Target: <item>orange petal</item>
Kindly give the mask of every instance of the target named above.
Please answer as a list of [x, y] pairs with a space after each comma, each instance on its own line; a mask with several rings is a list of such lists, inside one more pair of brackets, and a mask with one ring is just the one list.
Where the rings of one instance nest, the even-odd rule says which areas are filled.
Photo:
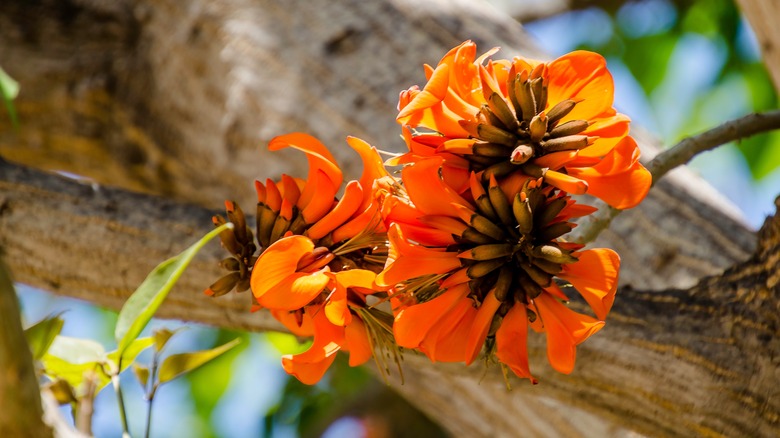
[[402, 310], [396, 315], [393, 327], [395, 338], [399, 346], [407, 348], [417, 348], [432, 328], [458, 301], [469, 293], [468, 285], [464, 284], [447, 290], [439, 296], [427, 302], [410, 306]]
[[553, 368], [562, 373], [569, 374], [573, 370], [576, 358], [576, 346], [603, 327], [604, 323], [586, 315], [574, 312], [551, 296], [547, 294], [542, 294], [534, 300], [539, 311], [547, 336], [547, 349], [548, 359]]
[[496, 356], [498, 360], [506, 365], [520, 378], [528, 378], [534, 385], [536, 381], [531, 374], [528, 359], [527, 344], [528, 322], [526, 309], [523, 304], [516, 303], [505, 316], [496, 334]]
[[313, 196], [307, 204], [298, 205], [302, 210], [302, 214], [307, 224], [313, 224], [325, 216], [325, 214], [333, 208], [335, 195], [338, 190], [338, 186], [321, 170], [317, 170], [314, 180], [309, 180], [304, 190], [304, 194], [313, 184], [316, 188], [312, 189]]
[[404, 224], [403, 227], [405, 236], [409, 239], [425, 246], [444, 247], [456, 243], [452, 233], [435, 227], [427, 226], [419, 226], [408, 224]]
[[455, 252], [450, 252], [414, 245], [405, 240], [397, 224], [394, 224], [388, 232], [388, 237], [390, 241], [391, 251], [395, 253], [397, 257], [376, 277], [376, 284], [380, 286], [393, 286], [406, 280], [424, 275], [435, 274], [440, 274], [452, 271], [460, 267], [461, 263]]
[[632, 137], [625, 137], [614, 149], [597, 164], [591, 167], [575, 167], [567, 168], [568, 173], [573, 177], [587, 181], [588, 185], [588, 193], [603, 200], [613, 207], [620, 209], [632, 208], [639, 204], [646, 196], [652, 184], [652, 176], [639, 161], [639, 150]]
[[545, 173], [544, 178], [545, 182], [570, 194], [582, 195], [588, 191], [588, 184], [584, 181], [570, 175], [551, 170], [549, 170]]
[[257, 194], [257, 203], [260, 204], [264, 204], [266, 199], [266, 189], [264, 185], [258, 180], [255, 180], [255, 186]]
[[[347, 298], [347, 291], [345, 287], [341, 285], [335, 284], [333, 289], [330, 293], [324, 307], [324, 311], [327, 318], [332, 324], [340, 326], [346, 326], [351, 322], [352, 318], [348, 305]], [[329, 272], [331, 278], [334, 276]]]
[[309, 312], [299, 311], [292, 311], [271, 309], [270, 311], [273, 317], [279, 321], [295, 335], [301, 337], [308, 337], [314, 335], [314, 327]]
[[303, 256], [312, 252], [314, 245], [309, 238], [302, 236], [292, 236], [280, 239], [268, 247], [259, 257], [255, 263], [250, 281], [250, 287], [255, 297], [259, 298], [268, 292], [273, 287], [295, 273], [298, 262]]
[[471, 364], [481, 350], [494, 316], [501, 303], [495, 296], [494, 290], [491, 290], [485, 298], [478, 310], [476, 317], [472, 325], [466, 340], [465, 361], [466, 365]]
[[466, 346], [463, 340], [467, 338], [477, 312], [473, 305], [473, 300], [463, 295], [454, 305], [434, 326], [422, 342], [419, 348], [432, 362], [461, 362], [465, 360]]
[[294, 178], [290, 177], [289, 175], [283, 174], [282, 177], [282, 182], [280, 190], [281, 196], [295, 206], [300, 196], [300, 190]]
[[318, 271], [311, 273], [294, 273], [270, 288], [261, 296], [257, 297], [258, 302], [262, 306], [269, 309], [292, 310], [301, 308], [308, 304], [320, 294], [330, 281], [330, 279], [323, 271]]
[[419, 217], [419, 221], [427, 225], [448, 233], [452, 235], [461, 236], [468, 227], [468, 225], [453, 217], [436, 215], [428, 215]]
[[569, 120], [590, 120], [612, 109], [614, 87], [612, 77], [606, 67], [606, 60], [600, 55], [592, 52], [582, 51], [575, 51], [562, 56], [548, 64], [548, 101], [550, 106], [567, 99], [581, 100], [569, 114], [561, 120], [562, 123]]
[[363, 195], [364, 197], [361, 205], [364, 209], [373, 199], [372, 187], [375, 180], [389, 176], [389, 174], [385, 168], [383, 162], [376, 149], [363, 140], [356, 137], [348, 136], [347, 143], [360, 155], [363, 166], [363, 172], [359, 180], [364, 192]]
[[618, 284], [618, 278], [620, 263], [620, 257], [614, 250], [603, 248], [586, 250], [576, 254], [579, 260], [575, 263], [563, 265], [563, 271], [559, 276], [572, 284], [588, 303], [594, 311], [598, 319], [604, 320], [609, 312], [613, 304]]
[[602, 157], [608, 153], [619, 141], [629, 133], [630, 117], [619, 113], [612, 116], [593, 120], [590, 120], [591, 125], [582, 133], [591, 136], [595, 136], [599, 138], [591, 145], [581, 150], [579, 155], [583, 157]]
[[312, 239], [320, 239], [338, 227], [344, 224], [359, 208], [363, 200], [363, 190], [359, 181], [350, 181], [346, 186], [344, 194], [342, 198], [333, 209], [308, 229], [305, 233]]
[[543, 168], [548, 168], [553, 170], [557, 170], [578, 157], [578, 151], [573, 150], [571, 151], [563, 151], [550, 153], [538, 158], [534, 160], [534, 164], [535, 164]]
[[445, 64], [437, 67], [430, 78], [422, 91], [414, 97], [414, 99], [410, 102], [401, 110], [397, 116], [397, 120], [402, 123], [415, 113], [431, 107], [441, 102], [444, 98], [447, 92], [449, 73], [449, 66]]
[[312, 309], [314, 313], [312, 317], [314, 328], [314, 341], [311, 347], [304, 352], [296, 355], [286, 355], [282, 357], [282, 364], [285, 371], [299, 379], [302, 383], [313, 385], [321, 379], [335, 358], [336, 354], [344, 342], [344, 328], [335, 326], [328, 321], [323, 312], [318, 312], [317, 309]]
[[353, 367], [366, 363], [372, 356], [371, 342], [365, 325], [361, 319], [356, 317], [352, 319], [352, 322], [346, 326], [345, 333], [345, 350], [349, 352], [349, 365]]
[[440, 215], [455, 216], [456, 214], [451, 204], [470, 205], [461, 196], [445, 185], [439, 176], [442, 160], [434, 158], [420, 161], [410, 166], [406, 166], [402, 171], [402, 176], [408, 195], [415, 207], [425, 214], [430, 215]]
[[297, 206], [302, 209], [310, 203], [315, 194], [316, 187], [313, 183], [316, 179], [318, 171], [324, 172], [336, 188], [340, 187], [343, 179], [341, 170], [339, 169], [333, 156], [321, 142], [312, 136], [302, 133], [293, 133], [275, 137], [269, 144], [269, 150], [275, 151], [288, 147], [292, 147], [305, 153], [309, 163], [308, 183], [301, 194]]
[[335, 244], [351, 238], [364, 231], [370, 226], [373, 221], [381, 222], [376, 204], [370, 204], [367, 208], [357, 215], [353, 217], [347, 222], [332, 232], [332, 239]]
[[273, 211], [277, 212], [281, 209], [282, 198], [281, 194], [275, 182], [270, 179], [266, 179], [266, 198], [265, 202], [268, 207]]

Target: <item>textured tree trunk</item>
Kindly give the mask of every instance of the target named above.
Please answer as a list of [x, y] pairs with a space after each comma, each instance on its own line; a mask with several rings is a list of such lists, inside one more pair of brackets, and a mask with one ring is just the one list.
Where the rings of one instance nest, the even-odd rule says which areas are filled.
[[[0, 244], [18, 281], [117, 309], [155, 264], [182, 250], [211, 227], [209, 217], [225, 198], [238, 199], [249, 212], [253, 199], [251, 179], [303, 171], [304, 161], [294, 154], [268, 154], [262, 146], [275, 135], [297, 130], [319, 136], [355, 176], [356, 159], [342, 141], [347, 134], [358, 135], [384, 149], [400, 148], [394, 117], [397, 91], [424, 80], [421, 63], [435, 63], [447, 49], [470, 37], [484, 49], [502, 45], [504, 54], [538, 55], [518, 24], [475, 1], [249, 1], [42, 1], [33, 6], [20, 0], [0, 2], [0, 63], [23, 86], [17, 105], [22, 125], [17, 132], [0, 125], [0, 154], [11, 162], [0, 162]], [[621, 291], [606, 328], [580, 347], [577, 367], [571, 376], [556, 375], [545, 363], [543, 343], [531, 336], [531, 364], [542, 383], [534, 387], [516, 380], [508, 392], [497, 368], [431, 365], [418, 356], [407, 355], [404, 368], [407, 384], [395, 388], [457, 436], [620, 436], [632, 431], [653, 435], [719, 435], [772, 436], [780, 433], [778, 361], [778, 220], [763, 230], [761, 244], [707, 185], [680, 168], [658, 183], [642, 206], [619, 216], [596, 244], [615, 248], [622, 255]], [[199, 257], [161, 309], [161, 316], [251, 330], [280, 329], [265, 313], [249, 314], [249, 296], [233, 295], [211, 300], [200, 292], [217, 277], [216, 263], [222, 252], [215, 244]], [[87, 181], [70, 179], [35, 169], [58, 170], [87, 177]], [[643, 144], [647, 157], [654, 153], [647, 141]]]
[[43, 412], [36, 376], [33, 366], [33, 359], [25, 339], [19, 314], [19, 305], [8, 269], [5, 263], [0, 258], [0, 320], [0, 407], [0, 436], [52, 437], [52, 431], [43, 423]]

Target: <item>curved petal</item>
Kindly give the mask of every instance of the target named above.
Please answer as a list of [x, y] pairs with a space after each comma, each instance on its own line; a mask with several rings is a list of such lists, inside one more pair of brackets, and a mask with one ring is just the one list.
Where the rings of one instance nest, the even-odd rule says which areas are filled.
[[614, 149], [597, 164], [591, 167], [575, 167], [567, 168], [568, 172], [572, 177], [586, 181], [588, 185], [588, 194], [598, 197], [614, 207], [620, 209], [632, 208], [639, 204], [646, 196], [652, 184], [652, 176], [639, 161], [640, 151], [632, 137], [626, 137], [617, 144]]
[[376, 149], [363, 140], [356, 137], [348, 136], [347, 141], [348, 145], [354, 149], [360, 156], [363, 164], [363, 171], [359, 181], [364, 190], [362, 207], [365, 208], [373, 199], [372, 187], [375, 180], [389, 176], [383, 162]]
[[360, 318], [355, 317], [350, 324], [346, 326], [345, 333], [345, 350], [349, 352], [349, 365], [353, 367], [363, 364], [369, 360], [373, 354], [368, 333], [364, 323]]
[[435, 70], [422, 91], [417, 94], [399, 113], [396, 118], [399, 122], [404, 123], [414, 114], [425, 109], [427, 109], [441, 102], [446, 95], [448, 86], [449, 76], [449, 67], [446, 63], [438, 66]]
[[598, 137], [593, 144], [581, 150], [579, 155], [583, 157], [601, 157], [607, 154], [613, 147], [629, 133], [630, 117], [619, 113], [609, 117], [590, 120], [591, 124], [582, 134]]
[[298, 208], [303, 208], [311, 201], [314, 196], [316, 187], [313, 183], [316, 179], [318, 171], [324, 172], [336, 188], [340, 187], [343, 180], [343, 176], [333, 156], [323, 144], [313, 136], [303, 133], [292, 133], [273, 138], [269, 144], [269, 150], [276, 151], [288, 147], [292, 147], [305, 153], [309, 163], [309, 173], [307, 179], [308, 183], [302, 192], [297, 204]]
[[308, 304], [323, 291], [330, 281], [330, 278], [322, 271], [310, 273], [295, 273], [287, 277], [281, 282], [268, 289], [265, 294], [257, 298], [259, 304], [263, 307], [271, 309], [289, 310], [293, 310], [301, 308]]
[[[324, 305], [324, 311], [327, 318], [332, 324], [339, 326], [346, 326], [352, 321], [352, 316], [349, 309], [347, 299], [347, 291], [345, 287], [336, 283], [335, 286], [329, 295], [327, 302]], [[332, 277], [332, 274], [328, 275]]]
[[345, 191], [343, 196], [333, 209], [320, 219], [305, 232], [312, 239], [320, 239], [343, 224], [353, 216], [360, 206], [363, 199], [363, 190], [359, 181], [351, 181], [345, 186]]
[[472, 363], [481, 350], [489, 330], [494, 316], [501, 303], [495, 296], [494, 290], [491, 290], [487, 295], [479, 308], [466, 340], [465, 362], [467, 366]]
[[406, 241], [405, 237], [401, 232], [398, 224], [394, 224], [388, 232], [388, 238], [390, 242], [391, 252], [395, 254], [395, 258], [376, 278], [376, 284], [380, 286], [393, 286], [406, 280], [425, 275], [445, 273], [459, 268], [461, 264], [456, 252], [450, 252], [428, 248], [412, 244]]
[[399, 346], [407, 348], [417, 348], [430, 331], [437, 323], [459, 300], [467, 295], [469, 291], [468, 285], [464, 284], [450, 289], [433, 299], [427, 302], [410, 306], [402, 310], [396, 315], [393, 326], [394, 335]]
[[314, 335], [314, 327], [309, 313], [302, 310], [291, 311], [271, 309], [270, 311], [273, 317], [279, 321], [295, 335], [301, 337], [309, 337]]
[[314, 341], [311, 347], [304, 352], [296, 355], [286, 355], [282, 357], [282, 364], [285, 371], [299, 379], [302, 383], [312, 385], [320, 380], [334, 360], [336, 355], [344, 341], [344, 328], [335, 326], [328, 321], [323, 312], [319, 312], [315, 310], [312, 319], [314, 327]]
[[551, 296], [547, 294], [542, 294], [534, 300], [539, 311], [547, 336], [547, 349], [548, 359], [553, 368], [562, 373], [569, 374], [573, 370], [576, 359], [576, 346], [603, 327], [604, 322], [596, 320], [592, 317], [574, 312]]
[[296, 272], [298, 262], [303, 256], [312, 252], [314, 245], [309, 238], [302, 236], [291, 236], [278, 240], [268, 247], [259, 257], [255, 263], [250, 281], [250, 287], [255, 297], [259, 299], [269, 290]]
[[528, 378], [533, 384], [537, 383], [531, 374], [528, 359], [527, 343], [528, 325], [528, 319], [526, 309], [523, 304], [516, 303], [505, 316], [496, 334], [496, 356], [498, 360], [506, 365], [520, 378]]
[[304, 194], [312, 186], [316, 187], [311, 190], [312, 197], [308, 203], [298, 205], [302, 210], [302, 214], [307, 224], [314, 224], [324, 216], [328, 211], [332, 210], [335, 200], [335, 196], [339, 187], [322, 170], [317, 170], [313, 180], [309, 180], [304, 190]]
[[606, 67], [606, 60], [597, 53], [585, 51], [575, 51], [564, 55], [548, 64], [548, 101], [551, 106], [561, 101], [568, 99], [580, 100], [573, 110], [561, 120], [562, 123], [571, 120], [589, 120], [612, 110], [614, 87], [612, 77]]
[[466, 344], [462, 341], [467, 338], [473, 322], [477, 315], [477, 310], [473, 305], [473, 300], [463, 295], [455, 304], [437, 323], [429, 332], [418, 348], [433, 362], [463, 362], [466, 357]]
[[604, 320], [609, 312], [613, 304], [618, 284], [618, 277], [620, 265], [620, 257], [614, 250], [603, 248], [587, 250], [575, 254], [579, 260], [575, 263], [563, 265], [563, 272], [558, 276], [570, 282], [589, 304], [594, 311], [598, 319]]
[[470, 204], [451, 189], [445, 185], [439, 175], [442, 162], [441, 158], [432, 158], [417, 162], [410, 166], [406, 166], [402, 171], [402, 177], [409, 197], [416, 208], [427, 215], [439, 215], [458, 216], [452, 204], [467, 206]]

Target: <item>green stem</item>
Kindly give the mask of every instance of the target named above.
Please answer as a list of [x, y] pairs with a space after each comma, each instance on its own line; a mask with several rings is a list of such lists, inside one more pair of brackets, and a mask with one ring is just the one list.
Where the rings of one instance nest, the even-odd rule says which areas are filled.
[[145, 437], [148, 438], [150, 437], [152, 415], [153, 399], [154, 399], [153, 394], [148, 400], [147, 418], [145, 434]]
[[123, 430], [122, 438], [131, 438], [127, 421], [126, 411], [123, 399], [119, 378], [119, 370], [121, 370], [121, 356], [116, 371], [112, 373], [111, 378], [114, 389], [117, 396], [120, 416], [121, 421]]
[[152, 414], [153, 401], [156, 394], [157, 389], [156, 378], [159, 359], [158, 351], [155, 350], [152, 361], [152, 366], [150, 372], [149, 380], [150, 384], [150, 389], [147, 397], [148, 401], [147, 414], [147, 419], [145, 433], [145, 438], [150, 438]]

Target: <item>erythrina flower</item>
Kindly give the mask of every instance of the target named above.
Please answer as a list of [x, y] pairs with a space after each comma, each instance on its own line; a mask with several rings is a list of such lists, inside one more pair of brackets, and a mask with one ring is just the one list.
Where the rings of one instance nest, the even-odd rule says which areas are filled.
[[[379, 291], [374, 284], [376, 273], [382, 269], [387, 255], [386, 230], [380, 218], [380, 207], [373, 193], [374, 180], [389, 177], [377, 152], [362, 140], [351, 137], [346, 142], [361, 155], [365, 170], [360, 179], [347, 183], [341, 200], [334, 198], [342, 183], [342, 173], [329, 151], [316, 139], [306, 134], [294, 133], [274, 138], [268, 146], [272, 151], [290, 147], [303, 151], [309, 160], [309, 175], [305, 181], [282, 174], [281, 181], [256, 182], [258, 198], [256, 235], [260, 250], [259, 256], [254, 256], [256, 246], [240, 210], [234, 203], [228, 202], [228, 219], [237, 224], [234, 230], [222, 234], [222, 243], [235, 256], [221, 264], [233, 271], [205, 292], [217, 296], [228, 292], [235, 286], [245, 291], [247, 279], [253, 295], [255, 310], [266, 308], [295, 334], [315, 337], [312, 346], [301, 354], [283, 357], [284, 369], [306, 384], [313, 384], [320, 380], [340, 349], [350, 353], [350, 365], [357, 366], [372, 357], [372, 344], [385, 348], [390, 330], [388, 320], [367, 305], [366, 297]], [[215, 218], [215, 224], [222, 224], [225, 219]]]
[[496, 48], [476, 59], [476, 44], [466, 41], [446, 54], [435, 69], [426, 65], [428, 81], [423, 90], [413, 87], [401, 93], [397, 119], [404, 127], [409, 153], [392, 161], [394, 165], [412, 162], [423, 156], [440, 155], [445, 158], [445, 173], [457, 177], [446, 182], [458, 191], [467, 188], [465, 178], [472, 170], [486, 183], [492, 176], [499, 179], [516, 172], [543, 179], [547, 183], [571, 194], [588, 193], [601, 198], [614, 207], [622, 209], [634, 207], [644, 198], [650, 186], [651, 175], [638, 161], [639, 152], [635, 142], [628, 137], [629, 119], [613, 109], [613, 81], [602, 56], [591, 52], [577, 50], [547, 63], [518, 57], [511, 60], [489, 60]]
[[[470, 364], [484, 346], [518, 376], [534, 380], [530, 372], [525, 345], [528, 327], [546, 333], [548, 358], [554, 369], [564, 373], [571, 372], [575, 363], [576, 346], [601, 328], [613, 302], [617, 286], [619, 256], [609, 249], [583, 250], [581, 246], [560, 239], [575, 226], [569, 219], [593, 213], [593, 207], [576, 204], [568, 195], [536, 178], [516, 174], [499, 181], [492, 175], [485, 184], [472, 172], [469, 178], [469, 188], [461, 194], [448, 186], [439, 175], [442, 158], [432, 157], [404, 167], [401, 178], [409, 201], [386, 202], [395, 207], [384, 213], [389, 225], [390, 250], [387, 267], [375, 278], [378, 285], [392, 288], [396, 314], [393, 328], [397, 342], [402, 347], [419, 349], [434, 361], [463, 361]], [[560, 302], [569, 300], [554, 278], [570, 283], [591, 307], [596, 318], [575, 312]]]

